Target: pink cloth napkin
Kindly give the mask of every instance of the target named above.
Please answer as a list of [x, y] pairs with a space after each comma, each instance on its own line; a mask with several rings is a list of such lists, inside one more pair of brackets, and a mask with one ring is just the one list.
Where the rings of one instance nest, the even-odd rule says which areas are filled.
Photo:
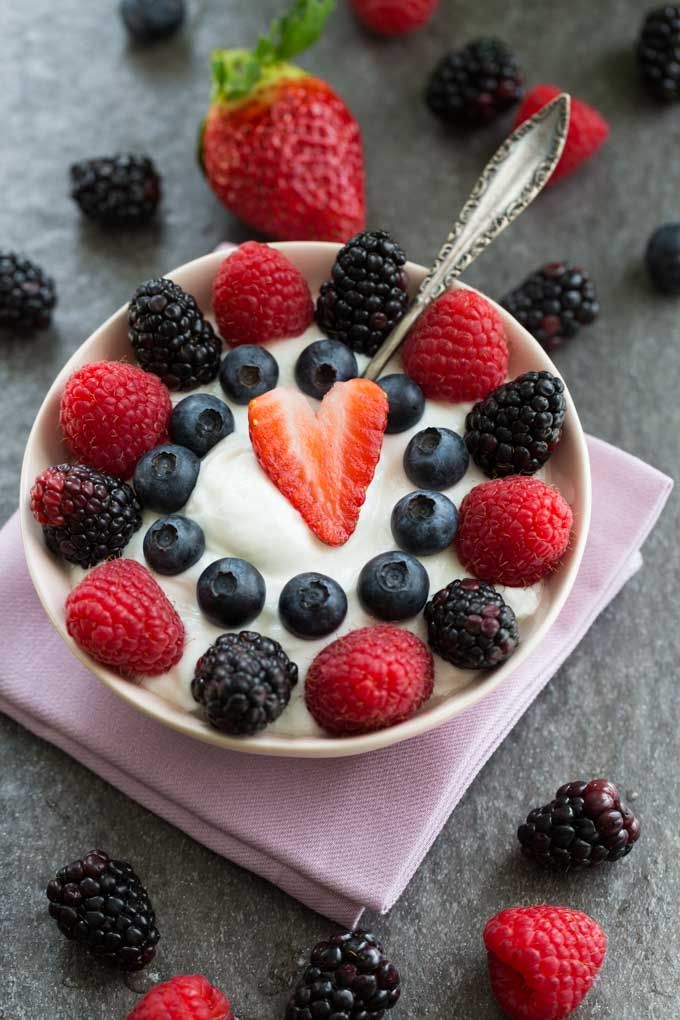
[[0, 709], [211, 849], [260, 874], [312, 908], [346, 925], [355, 924], [365, 907], [384, 913], [395, 903], [470, 782], [603, 609], [641, 564], [640, 548], [659, 515], [672, 487], [671, 479], [629, 455], [593, 438], [589, 442], [593, 479], [593, 518], [585, 557], [572, 594], [548, 636], [523, 665], [486, 699], [440, 729], [389, 749], [341, 761], [262, 758], [225, 751], [177, 734], [129, 708], [76, 661], [51, 627], [34, 592], [25, 566], [16, 516], [0, 531], [0, 602], [3, 607], [3, 652], [0, 664]]

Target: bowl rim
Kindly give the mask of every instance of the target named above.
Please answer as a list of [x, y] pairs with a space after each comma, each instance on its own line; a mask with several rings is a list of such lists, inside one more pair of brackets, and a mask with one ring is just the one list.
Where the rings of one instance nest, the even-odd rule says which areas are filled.
[[[402, 723], [371, 733], [345, 737], [317, 736], [292, 737], [266, 731], [254, 737], [231, 737], [212, 728], [200, 718], [97, 663], [78, 647], [66, 632], [63, 619], [49, 600], [40, 580], [40, 571], [44, 565], [44, 547], [38, 538], [39, 529], [30, 512], [28, 496], [34, 479], [29, 476], [30, 453], [45, 425], [53, 402], [62, 392], [66, 378], [89, 359], [83, 359], [84, 348], [95, 345], [102, 335], [125, 321], [128, 307], [126, 302], [98, 327], [72, 354], [57, 374], [38, 410], [25, 447], [20, 480], [20, 521], [23, 546], [32, 583], [51, 623], [77, 659], [120, 698], [157, 722], [185, 735], [228, 750], [276, 757], [317, 758], [344, 757], [369, 753], [416, 737], [450, 721], [485, 698], [519, 667], [538, 646], [560, 613], [573, 587], [582, 559], [589, 531], [592, 499], [590, 465], [585, 436], [573, 399], [565, 382], [565, 394], [569, 425], [578, 455], [574, 469], [575, 491], [581, 504], [567, 561], [560, 569], [560, 583], [543, 618], [535, 630], [506, 663]], [[477, 291], [489, 301], [546, 368], [562, 379], [561, 374], [534, 337], [489, 296]], [[304, 250], [308, 254], [328, 257], [342, 246], [331, 242], [272, 242], [271, 246], [283, 252]], [[164, 275], [171, 278], [192, 270], [215, 269], [226, 255], [219, 249], [182, 265]], [[405, 268], [412, 278], [421, 279], [427, 270], [420, 264], [408, 262]], [[461, 282], [456, 285], [476, 290]]]

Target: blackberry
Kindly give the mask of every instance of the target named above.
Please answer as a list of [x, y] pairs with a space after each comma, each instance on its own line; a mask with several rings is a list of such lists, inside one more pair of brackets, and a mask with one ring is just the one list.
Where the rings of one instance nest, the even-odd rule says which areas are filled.
[[525, 823], [519, 826], [517, 834], [523, 853], [547, 868], [566, 872], [572, 868], [594, 867], [606, 861], [613, 862], [629, 854], [640, 833], [640, 823], [629, 808], [623, 803], [615, 786], [606, 779], [570, 782], [559, 788], [553, 801], [530, 812]]
[[341, 341], [356, 352], [372, 356], [379, 348], [396, 323], [404, 316], [408, 303], [408, 279], [403, 267], [407, 258], [402, 249], [386, 231], [363, 231], [353, 237], [339, 252], [332, 269], [331, 279], [322, 285], [316, 307], [316, 320], [321, 329], [330, 337]]
[[454, 666], [464, 669], [492, 669], [512, 656], [520, 640], [515, 613], [490, 583], [471, 578], [460, 580], [455, 580], [435, 594], [425, 607], [424, 616], [427, 625], [429, 644], [436, 653]]
[[0, 327], [25, 332], [46, 328], [50, 323], [52, 311], [56, 304], [56, 292], [53, 279], [44, 272], [41, 267], [27, 258], [12, 252], [0, 251]]
[[191, 687], [193, 697], [205, 710], [209, 723], [222, 732], [234, 735], [252, 735], [260, 731], [277, 718], [288, 704], [292, 688], [298, 683], [298, 668], [288, 657], [278, 642], [249, 631], [221, 635], [198, 661]]
[[680, 100], [680, 5], [665, 5], [648, 12], [642, 25], [637, 45], [637, 62], [642, 79], [649, 90], [656, 98], [667, 101]]
[[523, 96], [523, 75], [515, 57], [503, 42], [492, 38], [483, 38], [470, 43], [460, 50], [447, 53], [436, 66], [430, 77], [426, 92], [426, 103], [433, 113], [447, 122], [466, 125], [486, 123], [513, 107]]
[[172, 390], [187, 390], [212, 382], [219, 372], [222, 343], [210, 324], [203, 316], [194, 298], [172, 281], [165, 278], [157, 278], [145, 282], [133, 293], [128, 310], [128, 336], [139, 363], [143, 369], [156, 375]]
[[400, 977], [397, 968], [386, 958], [382, 947], [374, 935], [358, 930], [332, 936], [328, 941], [318, 943], [312, 951], [309, 966], [298, 983], [289, 1001], [284, 1020], [313, 1020], [324, 1017], [334, 1020], [383, 1020], [386, 1011], [391, 1010], [400, 998]]
[[532, 274], [519, 286], [504, 297], [500, 302], [535, 338], [546, 351], [554, 350], [578, 333], [582, 327], [595, 321], [600, 311], [595, 286], [583, 269], [569, 266], [563, 262], [554, 262], [546, 265]]
[[498, 387], [482, 401], [476, 403], [466, 417], [465, 442], [473, 460], [490, 479], [510, 475], [532, 475], [542, 467], [560, 441], [566, 412], [563, 381], [547, 371], [531, 371]]
[[103, 850], [93, 850], [77, 861], [61, 869], [47, 887], [50, 914], [57, 922], [59, 929], [67, 938], [85, 945], [94, 955], [127, 971], [141, 970], [154, 958], [160, 935], [155, 923], [155, 914], [147, 892], [129, 863], [111, 858]]
[[71, 185], [71, 195], [85, 215], [96, 221], [110, 225], [142, 223], [150, 219], [154, 214], [161, 198], [161, 180], [152, 160], [146, 156], [134, 154], [118, 154], [112, 157], [105, 157], [83, 160], [72, 165], [70, 169]]
[[134, 532], [140, 528], [142, 521], [141, 506], [131, 486], [114, 477], [84, 465], [61, 464], [47, 469], [36, 480], [31, 492], [31, 510], [41, 526], [49, 549], [69, 562], [88, 568], [108, 559], [119, 557]]

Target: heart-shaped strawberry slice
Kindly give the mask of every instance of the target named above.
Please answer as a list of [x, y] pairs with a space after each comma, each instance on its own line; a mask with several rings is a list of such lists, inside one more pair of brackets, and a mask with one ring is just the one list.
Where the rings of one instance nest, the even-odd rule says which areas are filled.
[[308, 526], [322, 542], [335, 546], [344, 544], [353, 533], [380, 455], [387, 418], [388, 404], [384, 391], [373, 382], [361, 378], [336, 383], [324, 398], [316, 414], [304, 395], [296, 389], [281, 387], [274, 389], [251, 401], [248, 410], [250, 436], [255, 454], [261, 466], [278, 489], [301, 514]]

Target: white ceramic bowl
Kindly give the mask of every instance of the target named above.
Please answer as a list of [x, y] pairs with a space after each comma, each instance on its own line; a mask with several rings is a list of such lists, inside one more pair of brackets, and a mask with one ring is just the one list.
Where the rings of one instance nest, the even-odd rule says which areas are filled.
[[[443, 724], [480, 700], [505, 680], [536, 649], [560, 611], [574, 583], [584, 549], [590, 520], [591, 490], [588, 455], [583, 431], [570, 394], [566, 393], [568, 410], [564, 438], [550, 460], [550, 476], [573, 508], [575, 524], [572, 544], [561, 568], [546, 580], [537, 612], [522, 624], [522, 642], [513, 657], [495, 671], [471, 673], [467, 685], [453, 694], [431, 700], [410, 720], [378, 732], [347, 738], [296, 736], [265, 732], [253, 738], [231, 738], [208, 726], [198, 715], [187, 712], [96, 663], [77, 648], [65, 630], [64, 603], [70, 589], [68, 570], [47, 551], [40, 529], [29, 511], [29, 493], [35, 476], [47, 466], [69, 458], [59, 430], [59, 402], [68, 376], [84, 364], [101, 360], [131, 359], [127, 337], [126, 308], [122, 307], [85, 341], [58, 374], [38, 413], [24, 455], [20, 491], [21, 526], [28, 567], [37, 592], [51, 622], [72, 651], [91, 672], [128, 703], [167, 726], [209, 743], [243, 752], [294, 757], [330, 757], [363, 754], [416, 736]], [[558, 371], [537, 342], [506, 311], [496, 306], [506, 325], [510, 348], [510, 377], [529, 370]], [[339, 245], [301, 242], [274, 245], [300, 268], [314, 293], [328, 275]], [[212, 279], [224, 256], [219, 252], [202, 257], [167, 274], [195, 297], [202, 309], [210, 308]], [[407, 267], [413, 287], [418, 285], [427, 271], [421, 266], [410, 263]]]

